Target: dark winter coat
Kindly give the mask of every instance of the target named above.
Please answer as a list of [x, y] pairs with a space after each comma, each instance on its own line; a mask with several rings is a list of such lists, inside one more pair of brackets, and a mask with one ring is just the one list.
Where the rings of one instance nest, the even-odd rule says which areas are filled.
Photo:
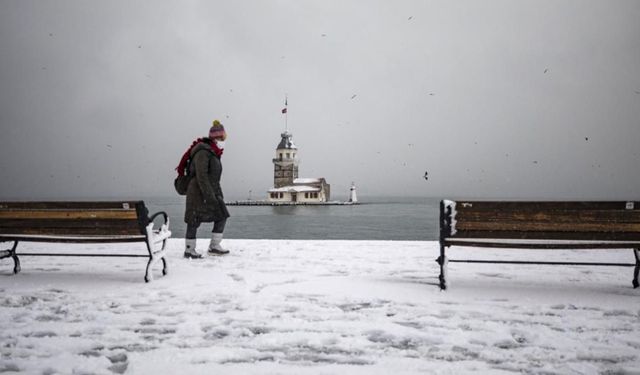
[[191, 180], [189, 184], [186, 196], [186, 205], [184, 221], [189, 225], [199, 226], [202, 222], [217, 222], [230, 216], [224, 201], [223, 194], [220, 184], [222, 169], [220, 158], [215, 155], [212, 150], [210, 145], [201, 142], [194, 146], [191, 152], [192, 161], [190, 165], [190, 172], [194, 176]]

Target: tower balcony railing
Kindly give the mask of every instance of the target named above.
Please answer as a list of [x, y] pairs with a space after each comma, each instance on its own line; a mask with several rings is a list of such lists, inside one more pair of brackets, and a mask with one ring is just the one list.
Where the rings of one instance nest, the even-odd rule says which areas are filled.
[[296, 158], [274, 158], [273, 157], [272, 162], [287, 162], [291, 163], [296, 162], [296, 163], [300, 161], [300, 159]]

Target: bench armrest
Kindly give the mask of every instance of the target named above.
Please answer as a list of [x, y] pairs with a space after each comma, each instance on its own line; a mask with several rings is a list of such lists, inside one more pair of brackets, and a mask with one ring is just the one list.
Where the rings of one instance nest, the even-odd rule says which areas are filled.
[[[170, 220], [168, 216], [163, 210], [152, 215], [148, 220], [149, 223], [146, 229], [148, 240], [150, 244], [153, 244], [161, 242], [171, 237], [171, 231], [169, 230]], [[153, 222], [155, 218], [160, 215], [163, 215], [164, 222], [161, 226], [159, 230], [153, 230]]]
[[169, 220], [169, 218], [166, 212], [162, 211], [161, 211], [154, 214], [150, 217], [149, 218], [149, 222], [153, 222], [156, 217], [160, 215], [162, 215], [166, 224], [168, 224]]

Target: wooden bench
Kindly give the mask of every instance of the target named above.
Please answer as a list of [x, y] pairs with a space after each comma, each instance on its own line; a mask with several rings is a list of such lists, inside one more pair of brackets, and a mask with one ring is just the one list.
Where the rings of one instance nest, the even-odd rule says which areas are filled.
[[[11, 249], [0, 251], [0, 259], [11, 257], [14, 262], [14, 274], [20, 273], [21, 267], [18, 256], [90, 256], [113, 257], [146, 257], [148, 260], [144, 280], [148, 282], [153, 279], [152, 267], [160, 259], [163, 264], [163, 275], [167, 275], [167, 263], [165, 257], [166, 240], [172, 235], [169, 229], [169, 218], [165, 212], [159, 212], [149, 217], [147, 209], [143, 201], [113, 201], [111, 202], [0, 202], [0, 242], [14, 241]], [[149, 254], [135, 254], [81, 253], [20, 253], [16, 252], [19, 241], [38, 242], [86, 243], [114, 243], [145, 242]], [[164, 220], [159, 229], [154, 229], [154, 220], [160, 215]]]
[[[633, 288], [639, 287], [638, 278], [640, 267], [640, 202], [555, 202], [491, 201], [459, 201], [443, 200], [440, 204], [440, 255], [436, 260], [440, 265], [440, 273], [439, 280], [441, 289], [447, 289], [447, 262], [573, 265], [625, 266], [634, 267]], [[485, 260], [462, 260], [448, 259], [444, 249], [451, 246], [485, 247], [519, 249], [609, 249], [632, 248], [635, 256], [635, 263], [540, 262]]]

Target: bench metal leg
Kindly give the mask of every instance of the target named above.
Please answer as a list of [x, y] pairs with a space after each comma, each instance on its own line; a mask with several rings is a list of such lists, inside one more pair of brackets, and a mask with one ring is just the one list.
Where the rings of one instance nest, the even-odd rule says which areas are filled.
[[638, 288], [640, 285], [638, 279], [640, 271], [640, 248], [635, 248], [634, 251], [636, 262], [634, 270], [634, 278], [632, 282], [634, 288]]
[[144, 279], [147, 283], [153, 280], [152, 267], [155, 262], [153, 257], [151, 256], [148, 261], [146, 268]]
[[[164, 265], [166, 265], [166, 262], [164, 258], [165, 254], [163, 245], [163, 250], [159, 251], [154, 251], [154, 245], [147, 240], [147, 245], [149, 253], [149, 259], [147, 264], [144, 278], [145, 282], [149, 282], [153, 280], [153, 268], [158, 259], [162, 259]], [[165, 274], [165, 270], [166, 266], [163, 266], [163, 274]]]
[[[158, 260], [162, 260], [163, 265], [163, 269], [162, 271], [163, 275], [167, 275], [168, 271], [167, 262], [165, 258], [166, 254], [165, 248], [169, 237], [171, 233], [168, 229], [168, 222], [165, 223], [159, 233], [154, 233], [153, 228], [153, 221], [146, 227], [146, 243], [149, 254], [149, 261], [148, 261], [144, 278], [145, 282], [149, 282], [153, 280], [153, 272], [152, 274], [153, 267]], [[156, 251], [157, 244], [162, 242], [161, 249]]]
[[146, 243], [149, 255], [148, 263], [147, 264], [144, 279], [147, 283], [153, 280], [153, 275], [152, 270], [154, 265], [156, 261], [156, 255], [154, 251], [153, 233], [152, 228], [152, 223], [147, 228], [147, 236]]
[[168, 273], [168, 264], [166, 259], [165, 258], [166, 255], [165, 250], [167, 240], [164, 240], [162, 243], [162, 254], [161, 259], [163, 264], [163, 268], [162, 272], [163, 276], [166, 276]]
[[447, 286], [446, 282], [447, 274], [447, 259], [445, 253], [445, 246], [441, 245], [440, 248], [440, 255], [436, 260], [436, 261], [440, 266], [439, 284], [441, 289], [442, 290], [446, 290]]
[[21, 271], [21, 267], [19, 259], [16, 253], [17, 245], [18, 245], [18, 241], [14, 241], [14, 243], [11, 249], [9, 250], [0, 251], [0, 259], [2, 259], [10, 257], [13, 259], [14, 263], [14, 274], [16, 274], [20, 272]]
[[164, 256], [161, 258], [163, 263], [163, 268], [162, 272], [165, 277], [168, 273], [168, 269], [167, 262]]

